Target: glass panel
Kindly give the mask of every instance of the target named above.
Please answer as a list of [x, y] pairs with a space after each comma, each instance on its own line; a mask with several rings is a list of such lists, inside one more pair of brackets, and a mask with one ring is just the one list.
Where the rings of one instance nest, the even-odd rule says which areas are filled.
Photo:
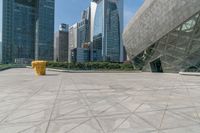
[[191, 42], [191, 46], [189, 48], [190, 53], [189, 51], [190, 55], [191, 54], [195, 52], [200, 50], [200, 41], [194, 40]]
[[176, 44], [176, 48], [180, 50], [185, 51], [188, 46], [190, 39], [190, 37], [188, 36], [182, 36], [180, 35]]
[[197, 20], [196, 16], [192, 18], [186, 22], [182, 25], [181, 31], [188, 32], [192, 32], [194, 27], [196, 24], [196, 18]]
[[197, 23], [197, 24], [194, 31], [194, 37], [193, 35], [194, 38], [199, 40], [200, 42], [200, 18], [199, 16]]

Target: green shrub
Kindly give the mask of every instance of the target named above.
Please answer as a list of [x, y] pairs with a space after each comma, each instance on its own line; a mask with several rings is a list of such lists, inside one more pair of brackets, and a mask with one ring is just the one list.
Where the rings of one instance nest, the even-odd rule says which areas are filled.
[[47, 65], [47, 67], [52, 68], [56, 68], [69, 69], [67, 68], [74, 70], [134, 70], [134, 68], [132, 64], [131, 63], [127, 63], [121, 64], [123, 63], [118, 63], [102, 62], [93, 62], [79, 63], [75, 63], [59, 62], [48, 62]]

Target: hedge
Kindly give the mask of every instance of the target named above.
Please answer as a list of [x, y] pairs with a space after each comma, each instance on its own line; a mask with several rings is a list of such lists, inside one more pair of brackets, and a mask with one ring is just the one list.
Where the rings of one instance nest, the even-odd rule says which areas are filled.
[[134, 70], [134, 68], [132, 64], [130, 63], [118, 63], [102, 62], [93, 62], [79, 63], [75, 63], [59, 62], [48, 62], [47, 67], [52, 68], [66, 69], [79, 70]]

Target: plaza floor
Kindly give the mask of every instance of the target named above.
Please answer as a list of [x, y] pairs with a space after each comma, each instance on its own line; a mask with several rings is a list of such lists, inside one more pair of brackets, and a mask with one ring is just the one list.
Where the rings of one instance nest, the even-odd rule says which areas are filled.
[[48, 72], [46, 76], [36, 77], [32, 69], [12, 69], [0, 72], [0, 133], [200, 133], [200, 77], [190, 76], [183, 76], [176, 74], [164, 74], [142, 73], [70, 73]]

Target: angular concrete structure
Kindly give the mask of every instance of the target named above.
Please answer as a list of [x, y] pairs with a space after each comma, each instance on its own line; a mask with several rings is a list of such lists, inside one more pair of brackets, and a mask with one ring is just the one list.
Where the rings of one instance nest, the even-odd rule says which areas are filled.
[[200, 1], [198, 0], [146, 0], [143, 5], [125, 29], [123, 36], [124, 41], [129, 57], [133, 62], [136, 67], [145, 71], [162, 72], [178, 72], [184, 70], [191, 71], [199, 71], [200, 61], [199, 54], [200, 56], [200, 16], [199, 18], [200, 10]]

